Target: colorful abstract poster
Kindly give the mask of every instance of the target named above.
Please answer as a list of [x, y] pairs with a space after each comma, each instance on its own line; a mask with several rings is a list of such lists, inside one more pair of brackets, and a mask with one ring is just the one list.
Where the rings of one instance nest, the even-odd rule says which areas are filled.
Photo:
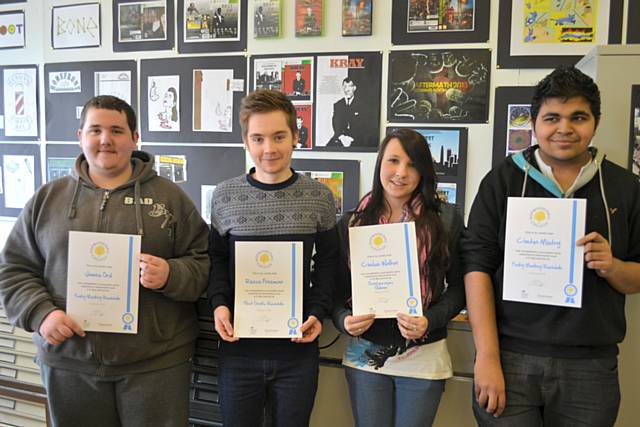
[[240, 28], [240, 0], [196, 0], [192, 1], [184, 0], [184, 43], [199, 42], [207, 42], [239, 40]]
[[344, 185], [344, 173], [339, 171], [297, 171], [299, 174], [307, 176], [327, 186], [333, 194], [334, 200], [336, 207], [336, 215], [342, 215], [343, 211]]
[[14, 11], [10, 12], [0, 12], [0, 49], [9, 48], [21, 48], [25, 46], [26, 35], [25, 24], [25, 14], [21, 11]]
[[161, 41], [167, 39], [166, 24], [166, 0], [156, 0], [152, 1], [144, 1], [133, 3], [124, 3], [118, 4], [118, 24], [119, 42], [128, 42]]
[[323, 6], [324, 0], [295, 0], [295, 33], [296, 37], [316, 36], [321, 36], [323, 32]]
[[507, 110], [507, 132], [506, 155], [509, 155], [537, 144], [533, 130], [530, 104], [509, 104]]
[[255, 0], [254, 7], [254, 38], [264, 38], [279, 37], [281, 33], [282, 0]]
[[312, 141], [313, 131], [313, 125], [312, 118], [313, 108], [312, 104], [303, 104], [295, 103], [294, 107], [296, 111], [296, 125], [298, 132], [298, 142], [295, 148], [298, 149], [312, 149], [313, 145]]
[[5, 68], [3, 73], [4, 101], [4, 132], [5, 136], [18, 137], [38, 137], [37, 102], [36, 86], [37, 84], [37, 74], [35, 68]]
[[170, 76], [148, 76], [148, 83], [149, 92], [147, 97], [148, 107], [148, 129], [150, 132], [159, 131], [180, 131], [180, 102], [179, 98], [180, 82], [180, 75], [172, 75]]
[[433, 32], [462, 31], [473, 31], [475, 18], [475, 0], [408, 0], [407, 17], [407, 33]]
[[193, 107], [193, 131], [224, 132], [232, 132], [233, 128], [233, 92], [232, 88], [233, 76], [233, 69], [224, 69], [222, 70], [194, 70]]
[[253, 87], [256, 89], [268, 89], [281, 91], [293, 101], [303, 101], [307, 102], [312, 101], [313, 75], [313, 57], [288, 57], [286, 58], [272, 58], [256, 59], [254, 62], [254, 76]]
[[366, 36], [372, 34], [372, 0], [342, 0], [342, 36]]
[[54, 49], [68, 48], [97, 47], [101, 45], [100, 12], [100, 3], [86, 4], [52, 7], [52, 45]]
[[457, 50], [399, 51], [391, 52], [389, 60], [389, 80], [387, 106], [387, 116], [390, 122], [434, 123], [482, 123], [487, 121], [489, 104], [489, 82], [491, 63], [490, 51], [485, 49]]

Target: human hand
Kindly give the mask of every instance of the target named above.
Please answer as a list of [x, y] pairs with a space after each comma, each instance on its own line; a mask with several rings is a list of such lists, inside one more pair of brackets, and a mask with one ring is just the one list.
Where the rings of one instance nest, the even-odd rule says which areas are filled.
[[76, 334], [82, 337], [86, 335], [82, 328], [70, 317], [61, 309], [56, 309], [47, 315], [40, 324], [39, 333], [49, 344], [58, 345], [62, 343]]
[[424, 316], [413, 316], [403, 313], [397, 313], [397, 320], [400, 332], [402, 336], [406, 339], [413, 340], [418, 339], [424, 336], [428, 327], [428, 319]]
[[371, 327], [375, 320], [375, 314], [371, 313], [372, 314], [356, 315], [358, 316], [350, 315], [346, 316], [343, 324], [344, 328], [350, 335], [355, 336], [360, 336], [365, 332]]
[[166, 285], [169, 276], [170, 268], [169, 264], [165, 259], [148, 254], [141, 253], [137, 256], [140, 262], [140, 282], [143, 287], [150, 289], [160, 289]]
[[478, 356], [475, 363], [474, 370], [474, 391], [475, 397], [480, 407], [485, 409], [488, 413], [492, 413], [494, 417], [499, 417], [504, 411], [506, 404], [506, 397], [504, 377], [499, 358], [485, 358]]
[[307, 343], [312, 342], [319, 336], [322, 331], [322, 322], [315, 316], [311, 315], [300, 327], [303, 336], [300, 338], [292, 338], [291, 341], [298, 343]]
[[594, 269], [600, 277], [606, 278], [611, 274], [614, 269], [615, 260], [612, 254], [611, 248], [608, 241], [603, 236], [596, 232], [591, 232], [575, 242], [579, 246], [584, 246], [584, 256], [586, 264], [589, 269]]
[[231, 321], [231, 314], [229, 308], [222, 305], [217, 307], [214, 311], [214, 326], [216, 331], [223, 340], [229, 342], [234, 342], [239, 340], [239, 338], [232, 335], [234, 334], [233, 327]]

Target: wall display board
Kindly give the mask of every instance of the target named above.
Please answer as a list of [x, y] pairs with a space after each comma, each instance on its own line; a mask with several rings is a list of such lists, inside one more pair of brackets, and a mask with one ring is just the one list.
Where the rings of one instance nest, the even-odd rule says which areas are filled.
[[[437, 192], [441, 200], [456, 205], [460, 213], [464, 213], [464, 208], [466, 185], [468, 129], [455, 127], [413, 127], [412, 129], [423, 135], [429, 145], [437, 178]], [[387, 134], [397, 127], [387, 127]]]
[[82, 152], [78, 143], [74, 144], [47, 144], [45, 148], [46, 156], [46, 161], [45, 168], [46, 172], [45, 181], [48, 182], [71, 174], [75, 169], [75, 161], [77, 157]]
[[520, 86], [518, 87], [496, 87], [495, 95], [492, 166], [496, 166], [507, 156], [537, 143], [532, 130], [533, 126], [530, 108], [534, 87]]
[[137, 68], [135, 60], [128, 61], [105, 61], [44, 64], [44, 80], [46, 85], [45, 98], [46, 140], [51, 141], [77, 141], [76, 133], [82, 108], [89, 99], [97, 95], [113, 95], [125, 100], [137, 111]]
[[78, 48], [99, 47], [101, 44], [101, 26], [100, 3], [88, 3], [84, 4], [80, 4], [60, 6], [54, 6], [51, 10], [51, 44], [53, 49]]
[[454, 50], [391, 51], [389, 59], [387, 102], [387, 118], [389, 122], [406, 123], [484, 123], [488, 120], [491, 54], [489, 49], [464, 49]]
[[0, 49], [6, 49], [21, 48], [25, 47], [26, 34], [25, 17], [24, 11], [20, 10], [15, 10], [13, 11], [6, 11], [0, 12]]
[[455, 43], [487, 42], [489, 38], [489, 12], [490, 0], [393, 0], [392, 15], [392, 43], [396, 45], [417, 44]]
[[26, 203], [34, 193], [36, 189], [42, 185], [42, 181], [40, 165], [40, 147], [36, 144], [0, 144], [0, 166], [2, 170], [0, 172], [1, 183], [0, 194], [0, 216], [11, 217], [18, 217], [22, 209]]
[[193, 201], [207, 223], [210, 223], [211, 195], [216, 185], [227, 179], [241, 175], [245, 172], [245, 151], [240, 147], [219, 147], [184, 145], [179, 146], [173, 145], [159, 145], [143, 144], [142, 150], [154, 155], [154, 166], [159, 175], [171, 180], [180, 186]]
[[503, 68], [554, 68], [560, 65], [573, 65], [594, 46], [599, 45], [620, 43], [622, 31], [623, 0], [592, 0], [570, 1], [542, 0], [533, 2], [529, 0], [504, 0], [500, 2], [497, 66]]
[[629, 146], [628, 169], [640, 177], [640, 85], [632, 85], [631, 108], [631, 118], [630, 122], [631, 124]]
[[242, 51], [246, 50], [247, 36], [247, 0], [178, 0], [177, 6], [178, 49], [179, 53], [194, 53]]
[[254, 0], [254, 38], [258, 39], [263, 38], [269, 38], [280, 37], [282, 34], [282, 0]]
[[632, 0], [628, 1], [627, 22], [627, 27], [626, 44], [635, 44], [640, 43], [640, 26], [638, 21], [640, 20], [640, 2]]
[[342, 0], [342, 36], [369, 36], [372, 34], [373, 10], [373, 0]]
[[162, 50], [168, 50], [174, 48], [174, 0], [114, 0], [112, 13], [113, 21], [113, 50], [117, 52]]
[[238, 119], [240, 103], [246, 92], [246, 58], [242, 56], [217, 56], [213, 57], [197, 57], [142, 60], [140, 91], [141, 95], [140, 124], [141, 135], [144, 142], [192, 143], [241, 143], [241, 133]]
[[323, 35], [324, 29], [324, 0], [295, 0], [295, 36], [300, 37], [319, 36]]
[[295, 171], [300, 174], [305, 175], [322, 183], [331, 189], [336, 207], [336, 215], [339, 216], [356, 208], [359, 202], [360, 176], [360, 161], [349, 160], [309, 159], [294, 159], [292, 161], [292, 166]]
[[0, 141], [32, 141], [39, 140], [39, 100], [38, 67], [34, 65], [15, 65], [11, 66], [0, 66]]

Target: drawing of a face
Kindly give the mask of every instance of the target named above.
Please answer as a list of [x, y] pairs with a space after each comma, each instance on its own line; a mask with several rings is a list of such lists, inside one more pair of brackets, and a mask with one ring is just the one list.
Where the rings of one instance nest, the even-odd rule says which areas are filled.
[[175, 106], [176, 106], [175, 93], [170, 89], [174, 88], [170, 88], [165, 92], [163, 102], [163, 106], [165, 110], [169, 110]]

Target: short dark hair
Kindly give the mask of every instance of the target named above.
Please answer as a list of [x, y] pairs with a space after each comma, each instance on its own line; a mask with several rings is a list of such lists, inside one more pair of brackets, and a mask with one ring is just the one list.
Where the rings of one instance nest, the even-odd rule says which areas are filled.
[[242, 101], [239, 114], [240, 118], [240, 124], [242, 131], [242, 135], [246, 137], [248, 130], [248, 123], [251, 115], [256, 114], [267, 113], [275, 111], [281, 111], [286, 115], [287, 124], [293, 135], [297, 133], [296, 120], [296, 110], [291, 102], [282, 92], [266, 89], [258, 89], [245, 97]]
[[99, 109], [114, 110], [120, 112], [124, 112], [126, 116], [129, 128], [132, 134], [135, 132], [137, 120], [136, 115], [133, 109], [126, 101], [111, 95], [100, 95], [92, 98], [84, 105], [80, 119], [80, 128], [81, 130], [84, 126], [88, 112], [91, 108]]
[[597, 125], [599, 122], [601, 114], [601, 104], [600, 93], [597, 85], [592, 78], [588, 76], [573, 66], [562, 66], [557, 68], [538, 83], [535, 87], [531, 107], [531, 114], [534, 124], [541, 106], [547, 99], [554, 98], [560, 98], [565, 102], [571, 98], [582, 97], [586, 99], [589, 104]]
[[342, 80], [342, 84], [351, 83], [354, 85], [356, 85], [356, 83], [351, 77], [347, 76]]

